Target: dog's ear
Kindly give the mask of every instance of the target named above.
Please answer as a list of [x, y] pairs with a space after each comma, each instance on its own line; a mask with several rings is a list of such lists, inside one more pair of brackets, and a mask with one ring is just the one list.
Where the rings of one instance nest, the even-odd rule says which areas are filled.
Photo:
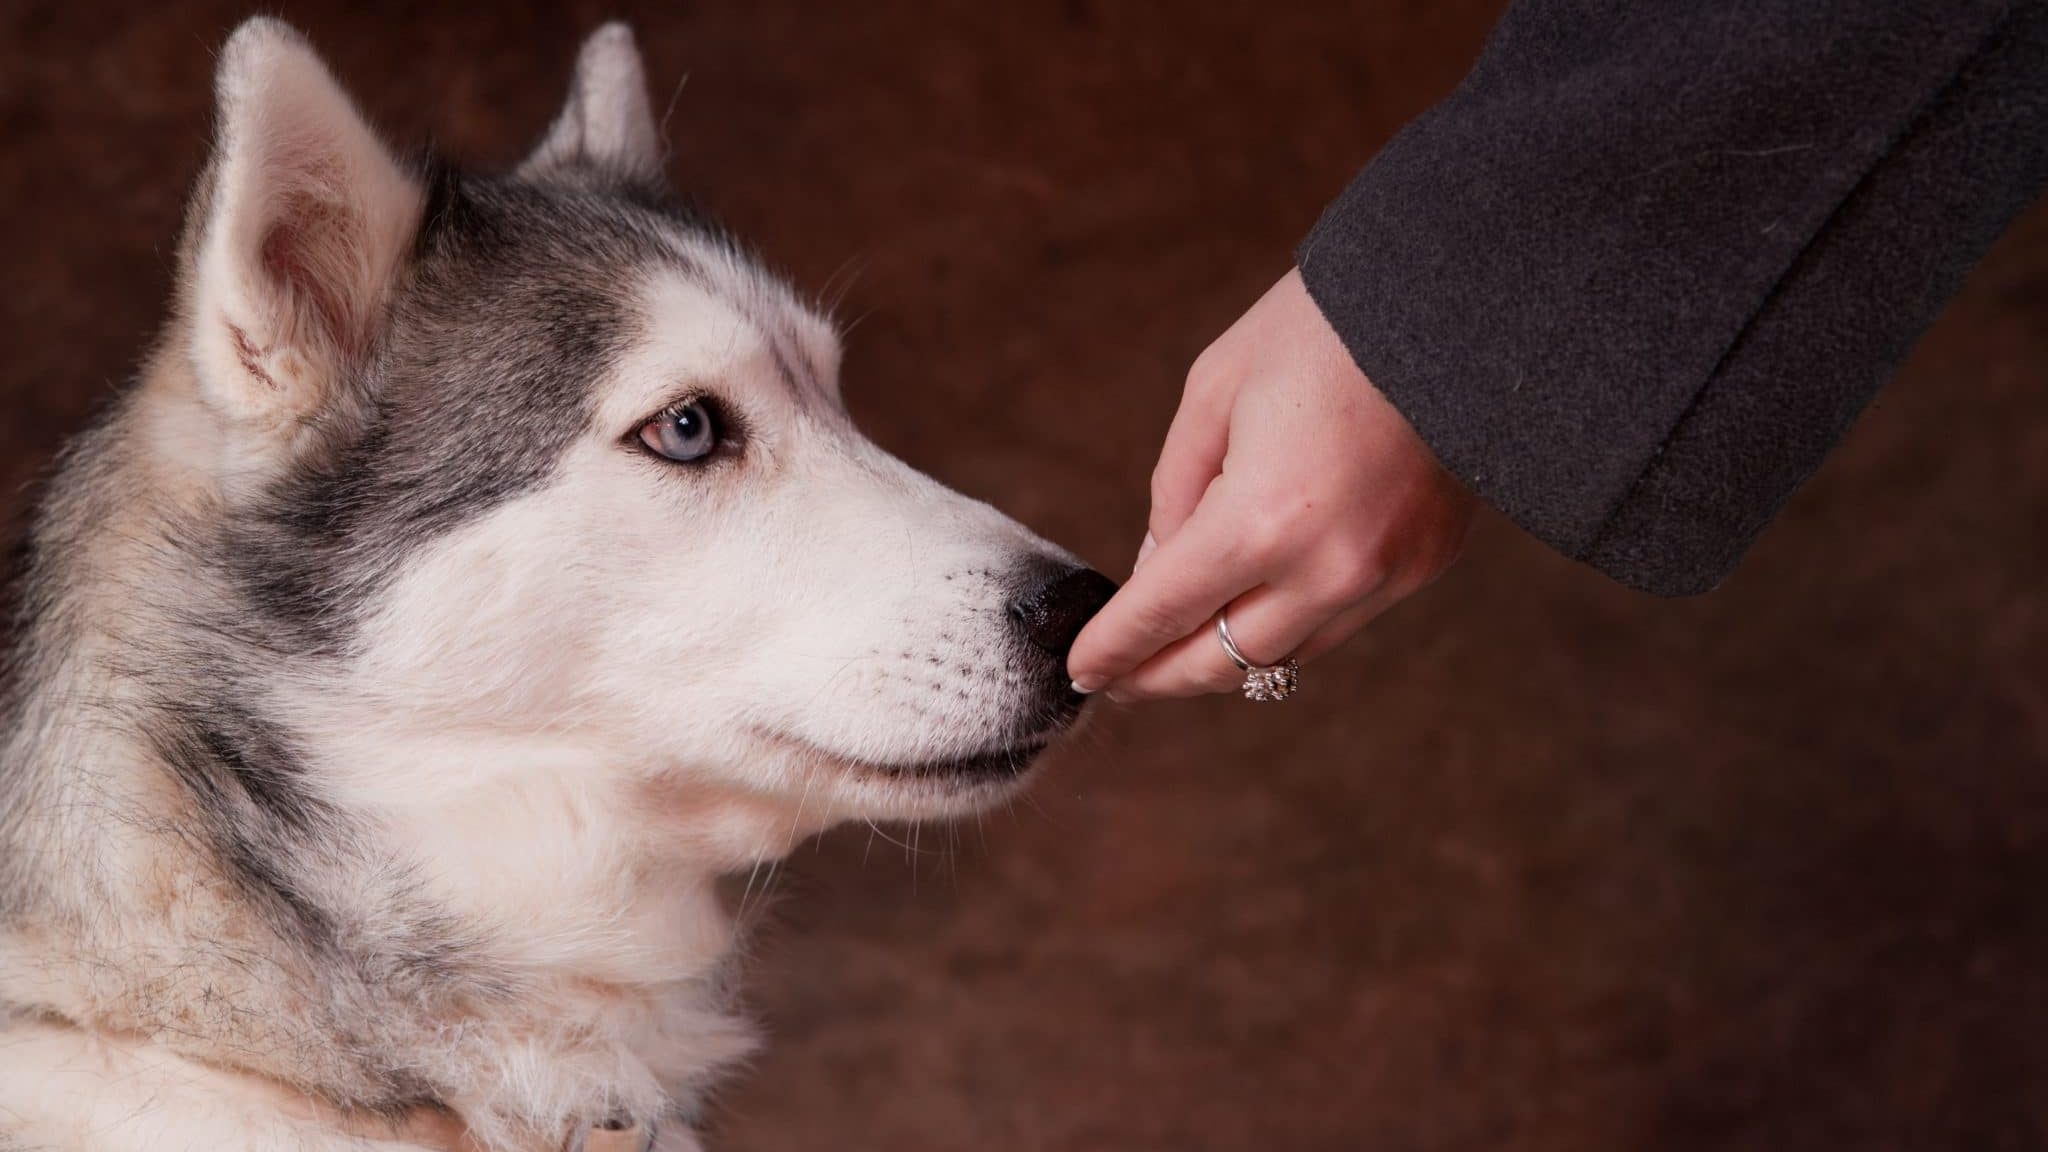
[[629, 26], [612, 21], [595, 31], [581, 47], [565, 104], [540, 144], [518, 169], [521, 176], [538, 177], [582, 167], [645, 183], [657, 184], [662, 180], [663, 155], [659, 132], [649, 101], [642, 62]]
[[379, 333], [391, 291], [419, 225], [423, 189], [369, 128], [303, 36], [280, 21], [260, 17], [241, 24], [224, 47], [218, 66], [216, 138], [210, 168], [195, 202], [187, 243], [186, 301], [194, 362], [206, 400], [234, 422], [262, 427], [290, 427], [326, 408]]

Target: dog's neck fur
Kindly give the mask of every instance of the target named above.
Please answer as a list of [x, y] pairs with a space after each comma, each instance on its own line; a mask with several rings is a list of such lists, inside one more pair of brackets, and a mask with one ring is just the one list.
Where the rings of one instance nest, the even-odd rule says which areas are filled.
[[[206, 470], [179, 463], [202, 440], [183, 359], [159, 354], [139, 387], [70, 453], [34, 539], [0, 798], [0, 1009], [110, 1036], [140, 1037], [196, 1061], [279, 1081], [349, 1108], [390, 1112], [428, 1103], [451, 1108], [488, 1147], [553, 1147], [572, 1125], [687, 1113], [696, 1087], [751, 1048], [749, 1030], [724, 1007], [733, 927], [713, 888], [716, 875], [808, 832], [769, 812], [751, 821], [722, 796], [720, 812], [741, 829], [715, 841], [674, 823], [691, 805], [644, 778], [640, 796], [578, 791], [575, 759], [605, 754], [568, 736], [545, 745], [512, 733], [447, 732], [387, 711], [390, 701], [350, 697], [345, 678], [313, 681], [226, 624], [241, 610], [222, 583], [192, 579], [214, 542], [191, 532], [217, 494]], [[296, 763], [314, 761], [360, 795], [312, 792]], [[377, 791], [379, 773], [431, 774], [435, 786]], [[222, 687], [258, 675], [288, 689], [252, 698]], [[189, 650], [166, 650], [168, 635], [202, 635]], [[532, 858], [539, 843], [559, 857]]]

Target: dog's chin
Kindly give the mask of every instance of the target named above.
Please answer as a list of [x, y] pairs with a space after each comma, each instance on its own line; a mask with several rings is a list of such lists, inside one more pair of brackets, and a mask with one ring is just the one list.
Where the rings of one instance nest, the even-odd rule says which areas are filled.
[[1041, 757], [1072, 725], [1064, 717], [1051, 728], [1005, 744], [959, 752], [881, 760], [839, 752], [784, 732], [768, 736], [782, 751], [804, 762], [811, 771], [823, 770], [840, 778], [838, 791], [859, 817], [922, 819], [967, 815], [1010, 798], [1027, 783]]

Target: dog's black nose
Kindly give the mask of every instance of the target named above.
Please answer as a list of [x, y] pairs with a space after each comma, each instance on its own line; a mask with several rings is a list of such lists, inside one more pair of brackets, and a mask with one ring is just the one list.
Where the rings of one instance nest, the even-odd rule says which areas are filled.
[[1010, 612], [1027, 638], [1037, 647], [1064, 661], [1075, 639], [1089, 619], [1107, 603], [1118, 587], [1116, 583], [1097, 571], [1084, 567], [1062, 569], [1047, 582], [1012, 602]]

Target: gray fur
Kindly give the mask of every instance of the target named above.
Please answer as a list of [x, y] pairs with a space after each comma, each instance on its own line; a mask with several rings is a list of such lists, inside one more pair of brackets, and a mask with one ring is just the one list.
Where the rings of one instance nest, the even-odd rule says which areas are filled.
[[410, 549], [545, 481], [562, 448], [587, 429], [589, 388], [633, 335], [622, 290], [642, 263], [681, 260], [661, 234], [671, 228], [711, 234], [692, 214], [647, 197], [637, 186], [468, 178], [444, 169], [436, 182], [409, 279], [398, 297], [384, 344], [355, 386], [364, 395], [364, 418], [336, 431], [326, 449], [279, 481], [273, 494], [231, 526], [218, 551], [246, 596], [245, 606], [267, 625], [291, 629], [300, 651], [334, 651], [346, 644], [352, 608], [363, 604]]
[[[147, 574], [125, 577], [136, 614], [158, 622], [109, 659], [122, 701], [93, 709], [177, 784], [186, 806], [161, 813], [88, 792], [102, 819], [199, 851], [261, 918], [264, 940], [192, 939], [162, 964], [219, 983], [224, 999], [199, 1022], [143, 1018], [147, 1030], [190, 1028], [262, 1051], [301, 1050], [275, 1061], [315, 1071], [326, 1092], [355, 1107], [391, 1112], [443, 1096], [407, 1059], [424, 1025], [459, 1003], [517, 996], [518, 982], [480, 960], [469, 929], [420, 899], [406, 864], [382, 852], [358, 823], [324, 796], [287, 722], [267, 708], [265, 683], [280, 666], [317, 666], [346, 656], [362, 609], [414, 551], [503, 502], [545, 484], [563, 448], [588, 430], [592, 386], [636, 334], [624, 290], [651, 261], [688, 267], [674, 239], [729, 248], [729, 238], [639, 172], [567, 156], [521, 177], [482, 177], [429, 161], [429, 205], [382, 336], [305, 452], [257, 495], [202, 522], [163, 523], [151, 554], [158, 573], [181, 575], [174, 595], [152, 586]], [[34, 695], [39, 684], [58, 682], [82, 629], [76, 591], [111, 576], [82, 568], [94, 527], [149, 496], [129, 489], [122, 470], [137, 393], [127, 393], [67, 453], [29, 538], [3, 712], [6, 761], [0, 768], [0, 933], [120, 914], [116, 909], [52, 904], [40, 879], [47, 869], [90, 867], [42, 826], [68, 785], [54, 756], [62, 734], [39, 730], [41, 714], [78, 714]], [[306, 1015], [291, 1025], [246, 1014], [233, 1004], [234, 971], [261, 968]], [[82, 961], [150, 980], [147, 958], [87, 953]], [[210, 173], [195, 194], [184, 259], [212, 200]], [[157, 358], [176, 355], [177, 331], [192, 319], [181, 306]]]
[[[588, 428], [590, 388], [633, 334], [619, 287], [645, 262], [679, 260], [664, 230], [717, 235], [693, 215], [593, 169], [574, 182], [481, 178], [441, 167], [410, 270], [378, 353], [351, 385], [363, 402], [260, 496], [213, 526], [190, 526], [178, 541], [184, 567], [220, 572], [221, 602], [181, 613], [188, 627], [182, 674], [152, 689], [154, 715], [143, 721], [160, 758], [186, 787], [221, 865], [303, 950], [326, 952], [343, 947], [340, 928], [293, 865], [321, 859], [348, 830], [345, 816], [321, 800], [289, 734], [255, 708], [272, 661], [332, 660], [347, 652], [357, 615], [408, 557], [441, 533], [545, 482], [562, 449]], [[442, 968], [460, 949], [453, 943], [421, 937], [384, 963]]]
[[[193, 200], [174, 312], [139, 381], [66, 451], [32, 528], [0, 715], [0, 1029], [61, 1035], [0, 1038], [0, 1133], [33, 1098], [7, 1095], [8, 1073], [66, 1066], [72, 1042], [132, 1043], [176, 1067], [157, 1088], [241, 1073], [374, 1114], [446, 1105], [491, 1149], [535, 1147], [582, 1122], [688, 1120], [707, 1078], [751, 1049], [751, 1034], [728, 1010], [733, 928], [711, 882], [720, 871], [772, 859], [837, 818], [959, 815], [1000, 798], [1080, 707], [1060, 671], [1087, 598], [1040, 596], [1074, 561], [1013, 522], [916, 474], [859, 437], [836, 401], [836, 344], [826, 324], [660, 184], [631, 37], [608, 27], [585, 48], [569, 106], [529, 163], [503, 177], [394, 166], [296, 33], [257, 19], [224, 52], [222, 96], [281, 114], [292, 129], [248, 138], [302, 147], [282, 259], [272, 262], [274, 187], [227, 133]], [[595, 426], [693, 370], [765, 412], [754, 454], [745, 412], [733, 412], [733, 467], [631, 482]], [[734, 555], [606, 548], [703, 482]], [[515, 554], [515, 591], [473, 614], [465, 592], [541, 524], [563, 531], [562, 547]], [[698, 647], [754, 662], [765, 684], [678, 658]], [[583, 594], [602, 607], [558, 638], [553, 604]], [[925, 529], [919, 564], [879, 543]], [[648, 740], [675, 713], [716, 722]], [[782, 596], [731, 588], [775, 569]], [[697, 612], [705, 589], [750, 612]], [[9, 1068], [24, 1043], [44, 1043], [43, 1064]], [[729, 635], [661, 629], [688, 615]], [[303, 328], [352, 337], [301, 347]], [[732, 360], [696, 350], [731, 337]], [[532, 839], [501, 838], [507, 812]], [[816, 783], [841, 801], [805, 807]]]

